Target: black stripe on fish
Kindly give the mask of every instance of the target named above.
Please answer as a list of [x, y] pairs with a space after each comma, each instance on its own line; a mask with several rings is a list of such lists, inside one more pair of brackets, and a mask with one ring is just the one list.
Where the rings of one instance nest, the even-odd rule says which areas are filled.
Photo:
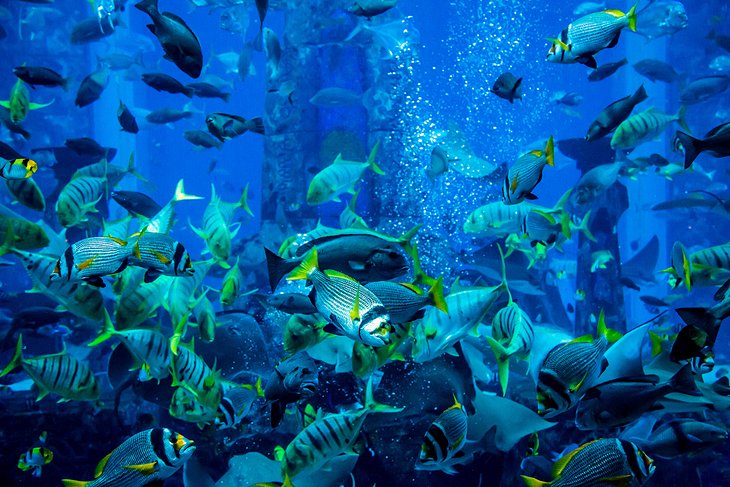
[[[56, 370], [56, 374], [54, 379], [52, 382], [53, 387], [55, 388], [61, 374], [62, 369], [62, 365], [61, 361], [56, 361], [56, 366], [57, 364]], [[64, 355], [63, 357], [62, 355], [62, 360], [67, 358], [68, 357]]]
[[179, 266], [183, 256], [185, 250], [182, 244], [178, 242], [176, 246], [173, 258], [174, 269], [174, 274], [177, 275]]
[[68, 247], [64, 253], [65, 258], [66, 258], [67, 275], [67, 279], [70, 283], [71, 277], [71, 275], [74, 264], [74, 255], [72, 247]]
[[634, 476], [638, 478], [642, 478], [644, 476], [643, 471], [643, 463], [638, 457], [635, 445], [627, 441], [619, 439], [620, 444], [623, 451], [625, 455], [630, 469]]
[[330, 433], [333, 440], [336, 444], [339, 447], [343, 446], [340, 443], [338, 435], [336, 431], [332, 426], [330, 421], [324, 421], [325, 426], [326, 426]]
[[445, 434], [443, 428], [440, 424], [434, 423], [429, 429], [427, 435], [435, 442], [434, 446], [435, 446], [434, 450], [436, 454], [436, 460], [439, 461], [443, 460], [448, 455], [449, 441]]
[[[324, 448], [322, 442], [316, 437], [317, 435], [311, 433], [312, 428], [305, 428], [304, 432], [309, 441], [311, 446], [315, 448], [319, 453], [325, 453]], [[317, 425], [315, 428], [319, 426]]]
[[[571, 404], [571, 398], [569, 393], [568, 386], [555, 375], [543, 372], [540, 372], [538, 379], [538, 389], [543, 389], [548, 392], [553, 392], [566, 402], [567, 405]], [[541, 388], [540, 385], [545, 386]]]
[[165, 429], [161, 428], [154, 428], [150, 433], [150, 440], [155, 456], [160, 460], [166, 465], [172, 467], [173, 465], [168, 458], [166, 453], [165, 446], [165, 442], [164, 437]]

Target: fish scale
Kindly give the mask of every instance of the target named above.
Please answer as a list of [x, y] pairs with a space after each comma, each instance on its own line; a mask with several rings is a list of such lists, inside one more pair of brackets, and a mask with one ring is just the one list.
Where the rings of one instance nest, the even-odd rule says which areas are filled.
[[386, 281], [381, 281], [366, 284], [365, 287], [371, 291], [378, 298], [388, 311], [393, 323], [401, 323], [406, 321], [421, 309], [429, 303], [429, 296], [426, 294], [418, 294], [412, 290], [400, 284]]
[[[70, 247], [72, 258], [71, 262], [68, 262], [68, 249], [64, 255], [67, 260], [66, 265], [71, 265], [76, 266], [79, 278], [87, 277], [114, 274], [124, 265], [124, 260], [128, 258], [131, 254], [131, 248], [121, 244], [115, 240], [107, 237], [90, 237], [77, 242]], [[94, 260], [87, 268], [83, 269], [78, 268], [79, 265], [90, 260]], [[72, 276], [70, 272], [65, 279], [70, 280]]]
[[596, 46], [601, 47], [605, 47], [609, 45], [620, 30], [629, 24], [627, 16], [618, 17], [602, 12], [597, 12], [588, 15], [573, 23], [568, 26], [568, 39], [573, 47], [573, 54], [577, 57], [583, 54], [589, 53], [593, 53]]
[[106, 183], [106, 178], [101, 178], [84, 176], [75, 177], [61, 190], [56, 204], [56, 211], [59, 221], [63, 227], [69, 227], [77, 224], [81, 222], [88, 211], [103, 195], [103, 190]]
[[559, 345], [549, 353], [544, 362], [542, 368], [548, 370], [553, 370], [569, 385], [574, 384], [581, 380], [588, 371], [587, 377], [592, 377], [599, 368], [598, 360], [604, 353], [609, 342], [603, 336], [591, 343], [568, 343], [563, 345]]

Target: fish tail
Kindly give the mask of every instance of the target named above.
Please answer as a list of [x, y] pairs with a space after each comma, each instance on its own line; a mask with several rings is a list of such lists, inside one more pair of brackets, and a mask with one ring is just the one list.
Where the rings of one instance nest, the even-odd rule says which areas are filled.
[[247, 183], [243, 191], [240, 199], [237, 205], [241, 208], [247, 213], [251, 216], [253, 216], [253, 213], [249, 206], [248, 201], [248, 196], [249, 184]]
[[590, 209], [584, 216], [580, 224], [575, 228], [583, 233], [585, 237], [593, 242], [597, 241], [595, 237], [592, 233], [589, 227], [591, 213]]
[[553, 483], [551, 482], [547, 482], [523, 475], [521, 475], [521, 477], [527, 487], [544, 487], [549, 486]]
[[554, 166], [554, 139], [552, 135], [551, 135], [547, 142], [545, 150], [546, 161], [548, 165], [553, 166]]
[[677, 131], [676, 136], [677, 139], [682, 146], [685, 155], [684, 168], [688, 169], [700, 153], [699, 146], [700, 140], [682, 131]]
[[250, 128], [249, 126], [249, 131], [262, 135], [265, 135], [265, 127], [264, 122], [262, 117], [254, 117], [254, 118], [247, 120], [252, 123]]
[[126, 172], [132, 175], [139, 180], [144, 183], [149, 184], [149, 180], [148, 180], [137, 171], [135, 167], [135, 155], [133, 150], [130, 155], [128, 162], [128, 166]]
[[572, 188], [570, 188], [564, 193], [556, 204], [553, 208], [552, 212], [563, 212], [566, 205], [569, 200], [572, 193]]
[[687, 364], [680, 369], [670, 380], [669, 383], [674, 392], [682, 393], [687, 395], [698, 396], [702, 395], [695, 382], [691, 368], [691, 364]]
[[445, 300], [443, 292], [443, 277], [439, 277], [437, 280], [429, 290], [428, 293], [430, 303], [435, 307], [440, 310], [448, 314], [448, 306]]
[[651, 353], [652, 357], [656, 357], [661, 353], [663, 349], [662, 344], [662, 337], [654, 332], [650, 330], [648, 333], [650, 341], [651, 347]]
[[188, 200], [198, 200], [203, 198], [199, 196], [191, 195], [186, 194], [184, 188], [184, 182], [182, 178], [177, 183], [173, 199], [176, 202]]
[[318, 260], [318, 256], [316, 247], [313, 247], [304, 257], [299, 265], [293, 270], [289, 274], [287, 278], [290, 280], [303, 280], [308, 279], [310, 274], [319, 267]]
[[371, 151], [367, 161], [369, 167], [377, 174], [381, 175], [385, 175], [385, 172], [377, 165], [375, 161], [375, 157], [378, 151], [380, 144], [379, 140], [375, 145]]
[[173, 334], [170, 339], [170, 347], [172, 352], [177, 355], [181, 339], [185, 332], [186, 327], [189, 316], [186, 314], [175, 327]]
[[623, 335], [618, 331], [607, 327], [605, 320], [605, 313], [603, 309], [602, 309], [599, 315], [597, 327], [597, 334], [606, 338], [610, 344], [618, 341]]
[[490, 336], [485, 336], [494, 354], [498, 364], [498, 373], [503, 396], [506, 395], [507, 385], [508, 387], [509, 371], [509, 362], [510, 356], [509, 354], [502, 344]]
[[635, 105], [644, 101], [648, 98], [648, 94], [645, 89], [643, 83], [640, 87], [632, 96], [634, 104]]
[[5, 235], [5, 240], [0, 247], [0, 257], [14, 251], [15, 243], [15, 236], [13, 227], [11, 223], [8, 223], [7, 229]]
[[273, 292], [280, 280], [294, 268], [290, 261], [286, 260], [267, 248], [265, 248], [266, 259], [270, 285]]
[[366, 391], [365, 410], [369, 412], [388, 413], [396, 413], [401, 411], [405, 408], [400, 408], [387, 405], [376, 402], [374, 399], [372, 387], [372, 377], [367, 381]]
[[410, 246], [410, 248], [406, 249], [413, 261], [414, 284], [425, 284], [431, 286], [435, 285], [436, 279], [426, 274], [423, 270], [420, 263], [420, 259], [418, 255], [417, 245], [414, 244]]
[[628, 22], [628, 26], [631, 31], [636, 32], [637, 24], [637, 19], [636, 10], [639, 3], [640, 2], [636, 2], [627, 14]]
[[114, 327], [114, 325], [108, 312], [104, 307], [104, 323], [103, 330], [98, 337], [86, 346], [93, 347], [97, 346], [100, 344], [115, 335], [117, 332]]
[[22, 347], [23, 349], [22, 340], [22, 334], [19, 334], [14, 354], [7, 366], [0, 373], [0, 377], [4, 376], [11, 372], [20, 366], [22, 362]]
[[677, 122], [684, 131], [689, 132], [691, 131], [687, 123], [685, 118], [686, 114], [686, 105], [681, 105], [676, 116], [677, 118]]
[[[423, 226], [420, 224], [416, 225], [404, 234], [398, 239], [398, 243], [409, 253], [412, 245], [411, 241], [421, 228]], [[354, 206], [353, 209], [354, 212]]]
[[134, 5], [135, 7], [140, 10], [151, 15], [155, 14], [158, 10], [158, 0], [142, 0]]

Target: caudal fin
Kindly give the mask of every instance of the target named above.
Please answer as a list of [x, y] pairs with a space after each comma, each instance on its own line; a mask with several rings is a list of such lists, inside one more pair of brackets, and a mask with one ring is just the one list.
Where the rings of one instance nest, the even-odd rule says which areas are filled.
[[498, 364], [498, 373], [503, 396], [506, 394], [509, 376], [509, 362], [510, 356], [507, 351], [503, 346], [503, 345], [490, 336], [485, 336], [494, 354]]
[[295, 264], [282, 258], [274, 252], [266, 248], [264, 248], [266, 256], [267, 268], [271, 290], [274, 291], [281, 279], [295, 268]]
[[681, 146], [685, 156], [684, 167], [686, 169], [690, 167], [699, 154], [700, 152], [698, 147], [700, 140], [682, 131], [676, 131], [676, 140]]
[[631, 31], [636, 32], [637, 24], [637, 19], [636, 10], [639, 2], [637, 2], [629, 11], [627, 14], [628, 20], [628, 27]]
[[310, 273], [319, 267], [318, 260], [317, 248], [313, 247], [304, 257], [300, 264], [291, 271], [288, 276], [288, 280], [308, 280]]
[[436, 285], [437, 280], [432, 277], [428, 276], [423, 270], [420, 263], [420, 259], [418, 255], [417, 245], [415, 243], [407, 250], [413, 260], [414, 284], [424, 284], [430, 286]]
[[638, 90], [632, 95], [634, 105], [636, 105], [648, 99], [648, 94], [645, 89], [644, 85], [642, 84]]
[[448, 314], [448, 306], [445, 300], [443, 292], [443, 277], [439, 277], [435, 283], [431, 287], [428, 292], [429, 300], [430, 304], [440, 310]]
[[366, 392], [365, 408], [367, 411], [381, 413], [397, 413], [402, 411], [406, 408], [399, 407], [395, 407], [379, 403], [374, 400], [372, 385], [372, 377], [367, 381]]
[[175, 193], [173, 199], [174, 202], [189, 200], [197, 200], [204, 199], [200, 196], [186, 194], [184, 188], [184, 182], [181, 178], [176, 185]]
[[680, 369], [670, 380], [669, 382], [675, 392], [695, 396], [703, 395], [696, 385], [692, 371], [692, 366], [688, 364]]
[[15, 351], [13, 356], [7, 366], [0, 373], [0, 377], [4, 376], [21, 366], [22, 362], [22, 347], [23, 349], [22, 340], [22, 333], [18, 337]]
[[381, 175], [385, 175], [385, 172], [376, 164], [375, 160], [380, 144], [379, 140], [375, 145], [371, 151], [367, 162], [370, 168], [377, 174]]
[[103, 330], [98, 337], [86, 346], [93, 347], [97, 346], [100, 344], [115, 335], [116, 331], [108, 311], [104, 307], [104, 325]]
[[248, 196], [249, 184], [247, 183], [244, 189], [241, 197], [238, 203], [238, 206], [251, 216], [253, 216], [253, 213], [250, 208], [248, 202]]
[[554, 139], [552, 135], [551, 135], [547, 142], [545, 150], [547, 164], [551, 166], [554, 166]]

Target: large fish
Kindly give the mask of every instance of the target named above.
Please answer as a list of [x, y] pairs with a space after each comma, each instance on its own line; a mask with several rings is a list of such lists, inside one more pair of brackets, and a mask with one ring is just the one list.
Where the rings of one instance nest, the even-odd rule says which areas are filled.
[[355, 186], [362, 178], [365, 172], [369, 168], [374, 172], [381, 175], [385, 174], [375, 162], [375, 157], [379, 147], [379, 142], [373, 148], [366, 162], [350, 161], [342, 158], [341, 153], [337, 156], [333, 163], [316, 174], [312, 180], [308, 189], [306, 200], [309, 205], [319, 205], [329, 201], [340, 202], [340, 196], [345, 193], [355, 194]]
[[312, 396], [318, 387], [318, 371], [315, 361], [305, 354], [299, 354], [283, 360], [276, 366], [268, 381], [264, 390], [264, 397], [271, 405], [271, 426], [276, 428], [284, 417], [287, 405]]
[[18, 124], [25, 120], [29, 111], [46, 107], [53, 103], [53, 101], [46, 104], [31, 103], [29, 99], [29, 94], [24, 82], [20, 79], [18, 79], [11, 90], [9, 100], [0, 100], [0, 106], [8, 109], [10, 113], [10, 121], [14, 124]]
[[166, 234], [155, 233], [142, 231], [134, 243], [132, 254], [129, 258], [129, 265], [147, 268], [144, 278], [144, 282], [152, 282], [161, 275], [176, 276], [191, 276], [194, 272], [190, 256], [183, 245]]
[[431, 425], [424, 437], [415, 469], [426, 470], [441, 469], [447, 473], [457, 473], [453, 468], [447, 466], [439, 469], [440, 465], [448, 464], [452, 459], [458, 456], [466, 441], [467, 435], [467, 415], [465, 409], [455, 396], [453, 405], [441, 413]]
[[448, 307], [443, 294], [443, 283], [440, 277], [425, 294], [420, 288], [410, 284], [382, 281], [372, 282], [365, 285], [384, 305], [390, 316], [392, 324], [399, 324], [406, 323], [423, 316], [423, 309], [427, 306], [433, 306], [447, 314]]
[[165, 52], [164, 58], [174, 62], [176, 66], [192, 78], [199, 78], [203, 65], [203, 58], [200, 44], [195, 34], [179, 16], [169, 12], [159, 12], [158, 7], [158, 0], [142, 0], [134, 6], [149, 15], [153, 23], [148, 25], [149, 30], [158, 38]]
[[511, 205], [520, 203], [526, 199], [533, 200], [538, 198], [533, 193], [534, 188], [538, 185], [542, 178], [542, 172], [546, 164], [554, 167], [554, 144], [552, 135], [548, 140], [544, 150], [533, 150], [519, 157], [515, 163], [509, 170], [504, 182], [502, 189], [502, 200], [504, 204]]
[[76, 175], [68, 184], [63, 187], [56, 202], [55, 208], [59, 223], [65, 227], [72, 227], [87, 220], [87, 213], [96, 211], [96, 205], [104, 196], [104, 191], [107, 184], [107, 179], [98, 177]]
[[717, 158], [730, 157], [730, 122], [726, 122], [714, 128], [707, 133], [703, 139], [696, 138], [682, 131], [677, 131], [675, 142], [675, 146], [683, 151], [685, 156], [685, 160], [684, 165], [685, 169], [689, 168], [700, 153], [705, 152]]
[[611, 147], [615, 149], [630, 150], [662, 133], [668, 125], [674, 122], [678, 122], [682, 127], [686, 127], [684, 120], [685, 109], [682, 106], [676, 115], [670, 115], [659, 112], [652, 108], [638, 114], [630, 117], [621, 123], [617, 128], [611, 140]]
[[713, 97], [726, 91], [730, 85], [730, 76], [724, 75], [713, 75], [699, 78], [689, 83], [682, 91], [680, 95], [680, 102], [684, 105], [688, 105], [700, 103], [708, 100]]
[[50, 279], [60, 279], [68, 281], [82, 281], [97, 287], [105, 287], [102, 277], [122, 272], [128, 265], [132, 250], [126, 242], [113, 237], [90, 237], [81, 240], [68, 247], [58, 260], [54, 269], [50, 275]]
[[629, 117], [635, 106], [648, 98], [648, 95], [643, 85], [632, 95], [627, 96], [616, 101], [605, 107], [589, 127], [585, 140], [593, 141], [605, 136], [614, 130], [625, 120]]

